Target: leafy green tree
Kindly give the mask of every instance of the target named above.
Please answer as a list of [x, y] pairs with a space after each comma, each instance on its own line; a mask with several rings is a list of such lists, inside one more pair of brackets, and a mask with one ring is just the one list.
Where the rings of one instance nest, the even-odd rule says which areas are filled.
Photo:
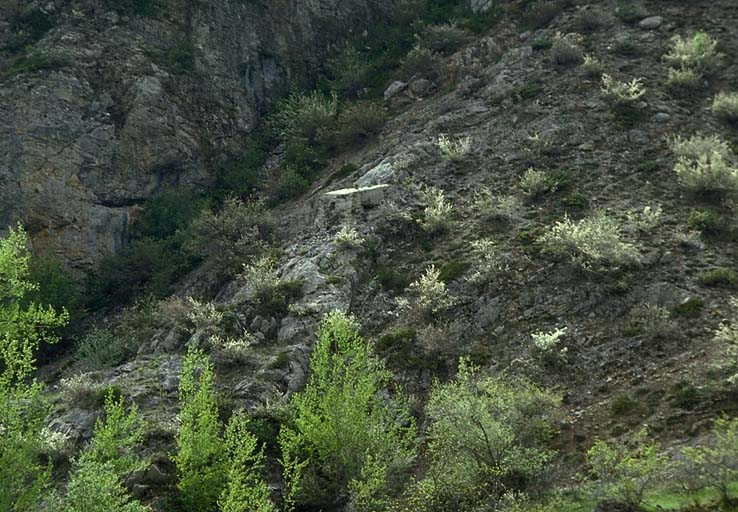
[[587, 453], [587, 459], [591, 467], [590, 475], [595, 481], [592, 487], [593, 495], [598, 501], [613, 501], [624, 504], [632, 510], [638, 510], [644, 499], [646, 492], [654, 488], [663, 476], [668, 465], [668, 457], [660, 451], [659, 443], [648, 440], [648, 431], [645, 427], [636, 433], [630, 436], [626, 443], [609, 443], [598, 439]]
[[109, 391], [105, 403], [105, 421], [99, 418], [96, 423], [90, 445], [74, 462], [74, 467], [63, 503], [62, 512], [143, 512], [151, 510], [131, 498], [123, 483], [123, 478], [138, 469], [145, 467], [146, 462], [132, 454], [143, 440], [143, 428], [135, 403], [127, 413], [122, 396], [117, 398]]
[[41, 445], [40, 436], [47, 407], [41, 396], [41, 385], [34, 381], [29, 383], [28, 378], [36, 366], [35, 355], [41, 343], [54, 343], [58, 339], [53, 331], [68, 322], [67, 311], [57, 312], [52, 307], [30, 302], [26, 299], [38, 286], [29, 280], [30, 253], [27, 248], [27, 236], [22, 226], [10, 230], [8, 237], [0, 241], [0, 461], [0, 510], [19, 512], [34, 509], [49, 483], [51, 466], [40, 462]]
[[212, 365], [204, 352], [192, 348], [186, 355], [179, 387], [179, 391], [181, 426], [176, 439], [178, 451], [174, 458], [179, 479], [178, 484], [182, 501], [188, 511], [197, 512], [209, 512], [217, 510], [217, 501], [225, 485], [227, 468], [225, 462], [226, 448], [220, 435], [220, 425], [215, 390], [215, 377]]
[[[369, 344], [359, 335], [357, 322], [351, 317], [337, 311], [326, 315], [318, 329], [318, 342], [311, 360], [311, 378], [305, 390], [293, 396], [291, 403], [291, 426], [284, 426], [279, 437], [287, 489], [287, 503], [293, 506], [296, 499], [305, 505], [328, 508], [348, 502], [350, 493], [364, 502], [382, 501], [381, 494], [388, 492], [388, 482], [397, 481], [414, 459], [416, 446], [415, 425], [406, 408], [381, 395], [387, 388], [389, 375], [383, 364], [374, 354]], [[352, 509], [361, 510], [358, 502], [350, 504]]]
[[174, 458], [179, 479], [178, 486], [182, 503], [188, 512], [274, 512], [275, 508], [270, 500], [268, 487], [260, 475], [263, 463], [263, 447], [257, 449], [257, 439], [248, 431], [248, 419], [241, 414], [234, 415], [229, 422], [222, 437], [216, 399], [214, 370], [207, 355], [199, 350], [192, 348], [185, 357], [179, 391], [181, 407], [181, 427], [176, 439], [178, 450]]
[[240, 413], [232, 416], [227, 426], [225, 436], [225, 443], [229, 461], [227, 484], [218, 502], [221, 512], [277, 512], [270, 498], [269, 489], [260, 474], [263, 466], [264, 452], [264, 447], [258, 448], [258, 440], [248, 429], [249, 423], [247, 418]]
[[507, 492], [526, 489], [545, 471], [554, 453], [546, 446], [552, 432], [553, 413], [560, 400], [556, 395], [524, 380], [512, 380], [497, 376], [483, 376], [478, 370], [462, 358], [456, 380], [445, 384], [435, 383], [427, 408], [430, 425], [428, 432], [429, 468], [425, 479], [424, 490], [432, 494], [442, 510], [454, 510], [464, 502], [470, 507], [480, 503], [493, 503]]

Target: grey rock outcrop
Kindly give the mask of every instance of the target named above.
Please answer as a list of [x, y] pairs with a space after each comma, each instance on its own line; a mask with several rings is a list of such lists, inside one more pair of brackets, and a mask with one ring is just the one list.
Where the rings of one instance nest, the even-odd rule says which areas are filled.
[[[150, 17], [123, 12], [111, 2], [57, 0], [41, 4], [32, 2], [22, 12], [41, 12], [52, 28], [40, 35], [29, 55], [42, 56], [40, 66], [14, 67], [13, 40], [0, 40], [0, 56], [7, 56], [0, 68], [0, 229], [21, 220], [27, 227], [36, 249], [60, 253], [72, 267], [87, 268], [103, 255], [120, 249], [126, 242], [128, 226], [142, 201], [161, 190], [206, 186], [212, 179], [207, 157], [250, 131], [260, 113], [270, 102], [287, 91], [290, 83], [303, 81], [315, 71], [330, 48], [389, 15], [395, 0], [334, 0], [226, 1], [199, 5], [186, 1]], [[16, 13], [0, 6], [0, 26], [11, 26]]]

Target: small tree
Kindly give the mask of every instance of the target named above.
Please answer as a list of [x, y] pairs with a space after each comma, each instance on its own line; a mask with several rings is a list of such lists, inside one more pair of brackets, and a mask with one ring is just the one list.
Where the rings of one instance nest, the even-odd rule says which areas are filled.
[[237, 199], [228, 198], [219, 212], [204, 210], [192, 223], [189, 229], [189, 237], [186, 243], [187, 248], [200, 257], [207, 258], [214, 263], [219, 270], [228, 273], [235, 273], [244, 261], [262, 253], [265, 247], [265, 241], [270, 235], [273, 225], [271, 215], [262, 203], [258, 201], [243, 202]]
[[667, 456], [659, 452], [660, 446], [657, 442], [648, 440], [648, 432], [645, 427], [628, 439], [626, 443], [609, 443], [598, 439], [586, 454], [591, 467], [590, 477], [595, 480], [592, 490], [595, 498], [599, 500], [613, 500], [626, 505], [632, 510], [638, 510], [644, 499], [645, 493], [654, 487], [661, 479], [668, 464]]
[[176, 439], [178, 451], [174, 458], [179, 480], [177, 486], [180, 491], [182, 501], [188, 510], [195, 512], [211, 512], [217, 509], [217, 502], [226, 482], [225, 447], [220, 435], [220, 425], [216, 400], [213, 368], [208, 358], [202, 351], [191, 349], [186, 355], [179, 387], [179, 391], [181, 426]]
[[228, 470], [228, 482], [218, 501], [220, 512], [277, 512], [270, 498], [269, 489], [259, 473], [263, 466], [264, 452], [263, 447], [259, 448], [257, 439], [248, 429], [248, 420], [243, 414], [237, 414], [231, 417], [225, 432], [225, 445], [230, 463]]
[[284, 426], [279, 437], [283, 455], [282, 461], [288, 490], [287, 503], [293, 505], [296, 499], [305, 504], [324, 506], [348, 501], [349, 492], [359, 500], [351, 505], [355, 511], [360, 503], [373, 503], [387, 492], [387, 483], [398, 479], [415, 457], [415, 426], [406, 409], [379, 396], [386, 387], [389, 375], [381, 362], [358, 333], [358, 326], [353, 318], [337, 311], [327, 315], [318, 328], [318, 343], [311, 359], [311, 377], [306, 390], [292, 397], [291, 427]]
[[41, 396], [42, 386], [34, 381], [29, 383], [28, 378], [35, 369], [35, 354], [41, 343], [53, 343], [58, 341], [53, 329], [66, 325], [68, 318], [66, 311], [57, 312], [51, 307], [28, 302], [28, 296], [38, 287], [30, 281], [29, 266], [31, 255], [27, 248], [27, 236], [22, 226], [10, 230], [8, 237], [0, 240], [0, 462], [0, 510], [10, 510], [18, 512], [35, 509], [49, 482], [51, 466], [41, 462], [40, 454], [43, 450], [41, 439], [41, 434], [47, 407]]
[[513, 381], [495, 376], [482, 376], [479, 370], [462, 358], [456, 380], [446, 384], [435, 383], [427, 408], [430, 425], [428, 432], [429, 469], [426, 478], [433, 485], [424, 485], [425, 490], [432, 489], [433, 499], [443, 503], [460, 505], [465, 502], [471, 509], [475, 504], [495, 502], [507, 491], [523, 489], [544, 472], [554, 453], [546, 447], [546, 442], [552, 433], [553, 412], [559, 402], [558, 397], [526, 381]]
[[713, 429], [713, 438], [705, 445], [685, 448], [682, 450], [683, 460], [680, 465], [680, 475], [686, 478], [684, 489], [692, 489], [712, 488], [717, 491], [724, 506], [728, 507], [735, 503], [735, 498], [731, 496], [731, 485], [738, 480], [738, 418], [731, 418], [721, 417], [716, 420]]
[[146, 462], [133, 455], [133, 452], [143, 440], [143, 429], [135, 404], [127, 413], [122, 396], [116, 399], [112, 392], [107, 395], [105, 405], [105, 420], [98, 419], [95, 426], [92, 440], [89, 447], [74, 463], [74, 467], [63, 503], [63, 512], [143, 512], [151, 510], [131, 498], [123, 484], [123, 478], [135, 470], [145, 467]]

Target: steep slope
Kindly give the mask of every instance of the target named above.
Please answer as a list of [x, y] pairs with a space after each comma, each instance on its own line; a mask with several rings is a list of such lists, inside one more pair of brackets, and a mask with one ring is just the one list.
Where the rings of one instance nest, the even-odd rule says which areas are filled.
[[[96, 387], [115, 385], [127, 390], [156, 426], [153, 442], [157, 449], [171, 442], [177, 379], [185, 346], [206, 345], [214, 329], [223, 337], [250, 334], [248, 351], [235, 359], [214, 352], [222, 387], [235, 408], [243, 407], [270, 424], [279, 423], [271, 408], [305, 385], [316, 325], [323, 314], [335, 309], [354, 312], [401, 384], [421, 405], [434, 379], [453, 375], [459, 356], [467, 356], [491, 373], [511, 372], [560, 390], [564, 397], [558, 446], [564, 466], [557, 478], [564, 483], [580, 469], [584, 452], [597, 437], [618, 437], [646, 423], [669, 446], [678, 446], [703, 433], [716, 415], [737, 410], [725, 344], [713, 339], [719, 324], [736, 319], [729, 301], [736, 279], [709, 280], [704, 271], [734, 267], [737, 247], [733, 201], [692, 195], [676, 177], [672, 138], [714, 133], [731, 142], [735, 166], [736, 128], [719, 121], [709, 109], [715, 92], [738, 90], [738, 64], [731, 58], [688, 92], [667, 85], [668, 66], [663, 59], [673, 36], [704, 30], [718, 40], [722, 53], [733, 56], [738, 48], [738, 12], [728, 0], [702, 5], [650, 1], [634, 23], [625, 23], [615, 1], [566, 7], [541, 29], [529, 30], [510, 17], [442, 61], [438, 77], [405, 76], [385, 105], [393, 117], [368, 148], [347, 151], [330, 164], [329, 173], [298, 200], [277, 208], [279, 257], [276, 270], [283, 283], [300, 283], [300, 294], [276, 312], [262, 306], [251, 287], [236, 279], [211, 294], [214, 279], [204, 267], [183, 284], [179, 298], [155, 306], [136, 320], [140, 345], [137, 359], [116, 368], [90, 373]], [[629, 262], [585, 270], [566, 255], [551, 255], [544, 241], [550, 227], [568, 218], [578, 221], [600, 215], [617, 222], [617, 234], [637, 255]], [[411, 286], [432, 265], [439, 269], [453, 303], [423, 319]], [[603, 95], [600, 71], [625, 82], [641, 79], [646, 93], [624, 109]], [[60, 402], [56, 428], [88, 437], [93, 415], [83, 407]], [[198, 323], [188, 320], [187, 294], [210, 300], [222, 316]], [[555, 350], [542, 354], [533, 343], [532, 334], [566, 329]], [[445, 201], [436, 204], [440, 229], [428, 229], [434, 199], [427, 187], [441, 189]], [[584, 50], [602, 63], [599, 72], [579, 64]], [[530, 167], [545, 172], [537, 182], [520, 183]], [[336, 235], [344, 228], [357, 230], [353, 241]], [[268, 165], [277, 170], [284, 155], [276, 151]], [[574, 48], [575, 59], [560, 58], [561, 47]], [[441, 134], [459, 145], [456, 149], [438, 141]], [[564, 39], [556, 34], [574, 32], [582, 37]], [[651, 221], [643, 210], [662, 212]], [[718, 222], [699, 221], [701, 211]], [[508, 200], [493, 207], [497, 195]]]
[[125, 244], [128, 226], [141, 202], [155, 193], [187, 186], [201, 187], [213, 181], [213, 157], [250, 131], [261, 111], [275, 98], [316, 71], [326, 50], [346, 37], [386, 18], [394, 2], [381, 0], [252, 2], [236, 0], [204, 4], [196, 2], [53, 2], [9, 3], [0, 8], [0, 26], [6, 27], [1, 45], [0, 134], [0, 226], [24, 221], [39, 251], [51, 250], [76, 269], [88, 268], [102, 256], [118, 250]]

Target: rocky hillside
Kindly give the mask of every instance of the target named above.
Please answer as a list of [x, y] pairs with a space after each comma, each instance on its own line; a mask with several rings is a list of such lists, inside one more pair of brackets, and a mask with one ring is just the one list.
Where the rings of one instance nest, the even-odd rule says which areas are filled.
[[[336, 38], [385, 15], [378, 2], [232, 2], [211, 7], [164, 11], [150, 17], [64, 4], [49, 12], [54, 24], [34, 45], [55, 67], [22, 71], [19, 58], [4, 71], [2, 94], [3, 151], [0, 223], [22, 217], [39, 247], [54, 247], [80, 267], [124, 243], [131, 215], [143, 199], [182, 182], [207, 189], [210, 179], [207, 151], [254, 128], [261, 110], [307, 70], [326, 73], [312, 95], [295, 93], [255, 129], [268, 132], [257, 195], [273, 206], [268, 230], [252, 203], [227, 202], [192, 225], [215, 227], [196, 269], [177, 282], [173, 296], [98, 312], [72, 350], [41, 370], [55, 401], [50, 427], [83, 446], [101, 409], [100, 392], [114, 387], [136, 404], [151, 426], [144, 443], [155, 464], [127, 483], [138, 497], [165, 511], [175, 478], [170, 454], [177, 431], [179, 378], [187, 348], [204, 347], [215, 364], [223, 411], [245, 410], [258, 425], [258, 438], [267, 443], [267, 474], [274, 493], [286, 491], [279, 476], [277, 432], [285, 422], [285, 404], [307, 385], [318, 323], [333, 310], [354, 313], [363, 334], [390, 371], [392, 383], [406, 394], [423, 441], [434, 418], [425, 408], [435, 381], [453, 379], [461, 356], [482, 368], [485, 375], [522, 377], [560, 395], [551, 447], [557, 452], [545, 482], [568, 492], [577, 488], [587, 467], [585, 453], [600, 438], [623, 447], [644, 424], [668, 455], [707, 441], [715, 417], [738, 412], [734, 343], [738, 313], [731, 297], [738, 285], [735, 198], [738, 187], [738, 11], [734, 1], [554, 2], [429, 2], [456, 7], [407, 22], [412, 48], [385, 72], [366, 78], [355, 61], [347, 73], [368, 83], [346, 88], [334, 66], [316, 66]], [[331, 131], [289, 124], [309, 109]], [[233, 261], [225, 254], [256, 232], [268, 249], [253, 243]], [[653, 500], [646, 510], [680, 509], [681, 502]], [[603, 500], [598, 511], [634, 510]], [[277, 196], [290, 178], [301, 185], [284, 196]], [[413, 472], [419, 479], [426, 469], [423, 450]], [[537, 508], [503, 508], [497, 501], [486, 510], [545, 510]], [[550, 510], [594, 510], [592, 501], [582, 506]], [[454, 25], [437, 13], [459, 15]], [[252, 222], [248, 234], [235, 228]], [[299, 148], [290, 137], [300, 130]]]
[[60, 1], [0, 3], [0, 54], [2, 158], [0, 166], [0, 226], [24, 221], [39, 251], [52, 251], [77, 269], [88, 268], [102, 256], [120, 250], [126, 242], [128, 227], [143, 200], [165, 190], [213, 184], [214, 156], [250, 132], [261, 112], [292, 85], [307, 80], [332, 46], [389, 16], [393, 2], [384, 0], [267, 2], [238, 0], [224, 2], [156, 1]]

